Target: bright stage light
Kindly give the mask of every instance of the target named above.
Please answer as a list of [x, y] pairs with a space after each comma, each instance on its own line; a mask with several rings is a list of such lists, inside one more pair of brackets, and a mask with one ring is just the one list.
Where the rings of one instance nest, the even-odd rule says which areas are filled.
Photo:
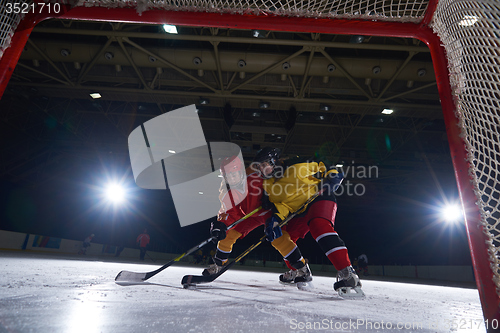
[[163, 28], [165, 31], [165, 32], [173, 34], [177, 34], [178, 33], [177, 29], [175, 25], [164, 24], [163, 27]]
[[120, 203], [124, 201], [125, 199], [125, 190], [121, 185], [117, 184], [109, 184], [106, 188], [105, 194], [107, 199], [115, 203]]
[[442, 213], [443, 217], [445, 221], [450, 222], [455, 222], [459, 221], [462, 217], [462, 211], [459, 205], [448, 205], [444, 207], [443, 206]]

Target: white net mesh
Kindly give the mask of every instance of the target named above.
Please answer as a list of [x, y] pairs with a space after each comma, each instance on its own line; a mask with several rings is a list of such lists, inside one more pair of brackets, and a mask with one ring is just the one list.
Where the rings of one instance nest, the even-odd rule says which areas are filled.
[[126, 7], [136, 7], [139, 12], [151, 9], [158, 9], [211, 12], [260, 14], [269, 13], [286, 16], [344, 18], [355, 18], [375, 20], [419, 22], [425, 13], [429, 0], [423, 0], [395, 0], [391, 1], [383, 0], [357, 0], [353, 1], [337, 0], [316, 0], [312, 1], [294, 0], [189, 0], [148, 0], [128, 1], [106, 0], [79, 0], [78, 6]]
[[500, 241], [500, 100], [500, 3], [496, 1], [471, 1], [441, 0], [433, 18], [433, 28], [440, 37], [446, 50], [449, 63], [450, 81], [453, 94], [456, 99], [458, 117], [467, 149], [469, 161], [472, 167], [470, 171], [481, 214], [481, 220], [488, 238], [491, 266], [499, 295], [500, 283], [499, 255]]
[[[13, 2], [9, 0], [0, 0], [0, 58], [2, 57], [5, 50], [9, 47], [11, 43], [11, 39], [19, 23], [23, 17], [23, 13], [15, 14], [13, 6]], [[21, 6], [29, 1], [18, 1], [15, 3]]]

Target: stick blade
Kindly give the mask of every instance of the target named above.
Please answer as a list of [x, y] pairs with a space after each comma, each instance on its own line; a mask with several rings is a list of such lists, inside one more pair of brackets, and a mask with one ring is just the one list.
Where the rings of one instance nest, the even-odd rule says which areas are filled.
[[218, 274], [214, 274], [216, 275], [207, 276], [199, 275], [187, 275], [182, 278], [181, 283], [183, 285], [194, 285], [198, 284], [209, 283], [215, 280], [218, 276]]
[[115, 282], [129, 282], [135, 283], [144, 282], [146, 279], [146, 273], [139, 273], [127, 271], [121, 271], [115, 278]]

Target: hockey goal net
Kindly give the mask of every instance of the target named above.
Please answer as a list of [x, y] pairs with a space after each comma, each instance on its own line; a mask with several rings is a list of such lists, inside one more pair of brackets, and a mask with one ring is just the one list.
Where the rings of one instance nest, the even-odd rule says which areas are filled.
[[[64, 13], [56, 16], [46, 12], [45, 17], [38, 16], [34, 21], [54, 16], [92, 20], [95, 14], [100, 20], [159, 23], [159, 17], [171, 19], [167, 23], [205, 26], [266, 28], [270, 30], [377, 35], [402, 33], [407, 37], [425, 39], [423, 32], [439, 37], [424, 40], [431, 48], [456, 176], [467, 222], [467, 228], [475, 273], [485, 318], [499, 320], [500, 273], [499, 269], [500, 245], [500, 66], [500, 4], [494, 0], [353, 0], [347, 1], [315, 0], [307, 1], [285, 0], [225, 0], [221, 1], [201, 0], [139, 0], [135, 1], [119, 0], [88, 0], [70, 1], [57, 1], [66, 4]], [[3, 10], [0, 17], [0, 56], [6, 51], [23, 16]], [[5, 82], [6, 61], [14, 61], [2, 57], [0, 64], [0, 76]], [[130, 10], [125, 18], [120, 11], [98, 11], [111, 8]], [[152, 12], [162, 12], [162, 15], [148, 16]], [[0, 0], [4, 9], [9, 0]], [[6, 86], [0, 84], [0, 96]], [[395, 28], [390, 23], [401, 24]]]

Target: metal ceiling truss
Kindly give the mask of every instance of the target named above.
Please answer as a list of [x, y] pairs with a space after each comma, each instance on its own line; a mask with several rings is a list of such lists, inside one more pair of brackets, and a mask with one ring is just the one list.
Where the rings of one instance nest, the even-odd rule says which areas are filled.
[[[264, 34], [266, 38], [253, 38], [250, 31], [213, 28], [182, 27], [178, 35], [162, 33], [159, 26], [140, 24], [116, 24], [51, 20], [42, 23], [35, 28], [1, 102], [4, 124], [20, 133], [28, 133], [32, 141], [48, 142], [52, 140], [46, 121], [55, 123], [67, 133], [52, 147], [54, 156], [68, 144], [82, 151], [101, 149], [113, 143], [118, 143], [112, 150], [121, 154], [126, 152], [126, 138], [134, 126], [158, 115], [188, 104], [197, 104], [201, 121], [208, 141], [231, 141], [240, 145], [248, 161], [262, 145], [274, 145], [283, 149], [285, 154], [311, 154], [319, 149], [330, 157], [347, 160], [354, 156], [364, 164], [374, 157], [363, 156], [361, 143], [369, 130], [378, 133], [374, 138], [379, 146], [385, 133], [390, 132], [394, 142], [390, 152], [379, 147], [376, 160], [388, 162], [418, 133], [427, 130], [425, 123], [442, 117], [428, 48], [411, 39], [366, 38], [365, 43], [349, 43], [343, 36], [273, 32]], [[14, 171], [27, 163], [25, 158], [16, 158], [0, 164], [3, 175]], [[371, 124], [385, 106], [397, 111], [383, 123]], [[43, 175], [43, 167], [19, 173], [19, 178]], [[24, 97], [24, 105], [21, 113], [9, 95]], [[98, 100], [89, 99], [90, 92], [98, 92], [103, 96]], [[419, 65], [428, 70], [426, 75], [417, 74], [415, 70]], [[51, 155], [45, 151], [39, 158]]]

